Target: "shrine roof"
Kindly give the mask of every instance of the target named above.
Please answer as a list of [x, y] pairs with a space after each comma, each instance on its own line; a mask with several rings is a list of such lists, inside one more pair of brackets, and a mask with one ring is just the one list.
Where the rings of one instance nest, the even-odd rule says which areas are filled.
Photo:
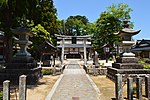
[[47, 53], [52, 54], [57, 50], [58, 51], [56, 47], [52, 45], [49, 41], [44, 41], [40, 44], [38, 44], [40, 45], [36, 48], [37, 52], [42, 53]]
[[150, 50], [150, 40], [146, 40], [142, 39], [144, 40], [138, 40], [135, 46], [131, 49], [133, 52], [136, 51], [149, 50]]
[[[83, 48], [85, 46], [82, 44], [64, 44], [64, 47], [67, 48]], [[91, 46], [87, 44], [86, 43], [86, 48], [93, 48], [93, 46]], [[62, 45], [60, 45], [56, 47], [61, 48], [62, 48]]]
[[68, 39], [66, 38], [71, 39], [73, 37], [82, 38], [83, 39], [84, 38], [89, 39], [93, 36], [92, 35], [88, 35], [78, 36], [73, 36], [61, 35], [56, 34], [54, 35], [58, 38], [63, 38]]

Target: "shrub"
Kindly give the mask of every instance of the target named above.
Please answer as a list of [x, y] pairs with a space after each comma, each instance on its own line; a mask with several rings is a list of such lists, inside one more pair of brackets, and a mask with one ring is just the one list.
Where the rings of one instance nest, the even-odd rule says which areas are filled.
[[139, 58], [138, 63], [139, 63], [144, 65], [144, 69], [150, 69], [150, 64], [145, 62], [148, 60], [140, 59]]
[[52, 75], [53, 74], [53, 70], [51, 69], [42, 69], [42, 74], [45, 75]]
[[3, 100], [3, 94], [1, 90], [0, 93], [0, 100]]

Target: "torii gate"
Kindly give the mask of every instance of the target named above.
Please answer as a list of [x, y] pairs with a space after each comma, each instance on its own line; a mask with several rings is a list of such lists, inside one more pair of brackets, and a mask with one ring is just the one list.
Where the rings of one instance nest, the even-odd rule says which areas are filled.
[[92, 35], [76, 36], [72, 36], [60, 35], [55, 34], [55, 37], [56, 35], [57, 39], [61, 39], [62, 40], [61, 44], [62, 42], [61, 46], [62, 44], [62, 49], [61, 58], [61, 62], [63, 65], [64, 57], [64, 53], [65, 45], [64, 47], [65, 41], [65, 39], [72, 38], [73, 37], [82, 38], [83, 40], [84, 56], [84, 65], [87, 65], [87, 54], [86, 56], [87, 52], [86, 51], [87, 45], [86, 41], [87, 43], [87, 39], [91, 39]]

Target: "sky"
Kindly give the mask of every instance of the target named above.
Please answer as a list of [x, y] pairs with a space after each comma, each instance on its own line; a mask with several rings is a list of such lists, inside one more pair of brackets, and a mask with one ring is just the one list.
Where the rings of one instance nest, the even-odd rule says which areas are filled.
[[133, 37], [134, 40], [149, 39], [150, 39], [150, 4], [150, 0], [54, 0], [54, 5], [57, 10], [57, 15], [60, 20], [66, 20], [69, 16], [73, 16], [78, 15], [86, 16], [90, 22], [94, 22], [98, 19], [100, 15], [103, 11], [107, 10], [107, 7], [112, 5], [114, 2], [114, 4], [123, 3], [127, 4], [133, 11], [130, 13], [131, 17], [131, 21], [134, 22], [134, 29], [137, 30], [141, 30], [141, 32]]

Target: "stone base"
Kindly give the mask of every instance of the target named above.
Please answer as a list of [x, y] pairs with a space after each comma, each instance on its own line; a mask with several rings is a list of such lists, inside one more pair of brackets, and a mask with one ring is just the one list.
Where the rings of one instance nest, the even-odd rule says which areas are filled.
[[141, 64], [135, 63], [113, 63], [112, 66], [113, 68], [122, 69], [143, 69], [145, 67]]
[[118, 69], [109, 67], [108, 69], [107, 67], [107, 75], [106, 76], [111, 80], [115, 82], [116, 80], [116, 76], [115, 78], [116, 74], [120, 74], [123, 75], [123, 81], [128, 80], [126, 79], [130, 76], [132, 76], [143, 75], [141, 76], [146, 75], [150, 75], [150, 70], [146, 69]]
[[132, 75], [133, 76], [141, 74], [150, 74], [150, 70], [143, 69], [144, 67], [143, 65], [138, 63], [138, 59], [135, 57], [119, 57], [121, 58], [117, 58], [116, 63], [114, 63], [113, 62], [112, 67], [107, 68], [107, 77], [114, 81], [115, 81], [115, 78], [116, 74], [122, 74], [123, 76], [123, 80], [126, 80], [128, 76]]
[[34, 62], [34, 58], [30, 56], [25, 56], [21, 57], [14, 57], [12, 61], [12, 63], [30, 63]]
[[0, 81], [2, 85], [2, 82], [6, 80], [10, 80], [10, 82], [14, 84], [18, 84], [19, 80], [19, 76], [23, 75], [27, 75], [27, 84], [36, 84], [41, 76], [42, 76], [41, 73], [42, 68], [40, 67], [38, 67], [38, 66], [34, 59], [32, 58], [34, 57], [23, 56], [25, 57], [17, 57], [13, 58], [12, 62], [7, 64], [6, 63], [6, 67], [0, 70]]
[[122, 58], [117, 58], [116, 61], [118, 63], [138, 63], [138, 59], [134, 57], [120, 57]]
[[135, 53], [134, 55], [131, 51], [130, 53], [123, 53], [122, 56], [125, 57], [135, 57]]
[[36, 67], [38, 68], [28, 69], [1, 69], [0, 72], [0, 85], [2, 85], [3, 81], [8, 80], [10, 80], [11, 84], [13, 84], [18, 85], [19, 81], [19, 76], [23, 75], [27, 75], [27, 84], [36, 84], [38, 82], [39, 78], [41, 78], [42, 77], [41, 72], [42, 68], [40, 67]]

